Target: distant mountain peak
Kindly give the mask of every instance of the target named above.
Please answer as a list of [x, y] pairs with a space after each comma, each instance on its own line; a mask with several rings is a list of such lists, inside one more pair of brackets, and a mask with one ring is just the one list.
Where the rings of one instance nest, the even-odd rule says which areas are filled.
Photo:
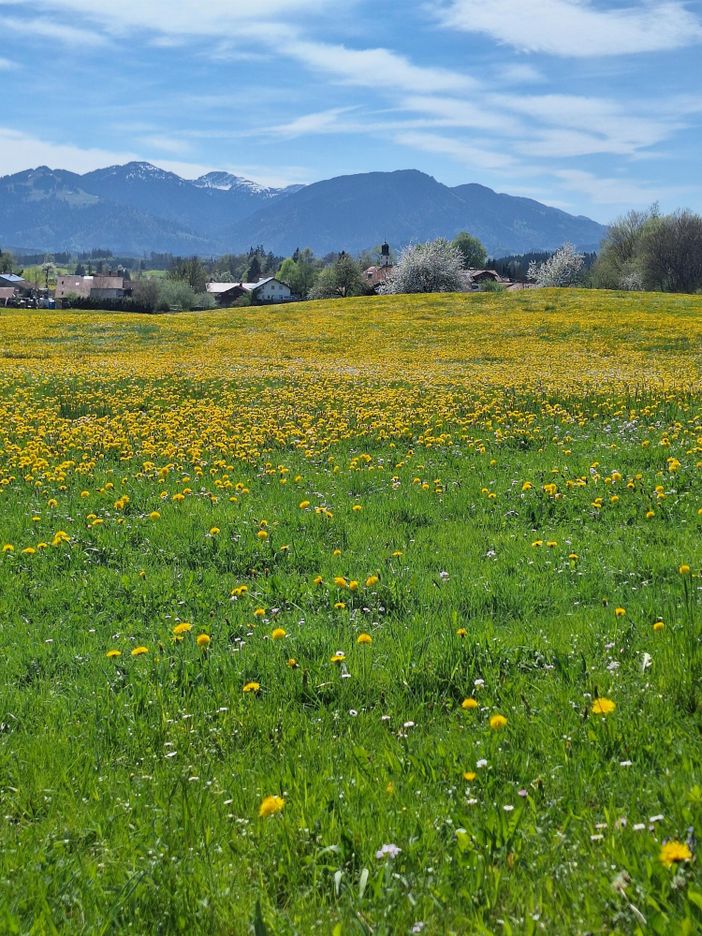
[[169, 180], [184, 181], [174, 173], [162, 169], [148, 162], [142, 161], [132, 161], [123, 165], [117, 164], [86, 174], [89, 176], [118, 177], [125, 180], [133, 180], [150, 181]]
[[194, 180], [193, 184], [199, 188], [213, 189], [223, 191], [241, 190], [266, 197], [272, 197], [277, 194], [277, 190], [232, 174], [225, 171], [212, 171]]
[[271, 188], [224, 171], [211, 171], [192, 181], [142, 160], [79, 174], [43, 166], [0, 178], [0, 243], [36, 246], [45, 251], [107, 247], [114, 251], [139, 254], [154, 251], [210, 255], [245, 249], [256, 243], [285, 257], [299, 246], [308, 246], [320, 255], [339, 250], [359, 252], [387, 239], [395, 248], [440, 237], [450, 238], [463, 229], [480, 238], [492, 257], [556, 248], [568, 239], [581, 249], [596, 249], [606, 229], [587, 218], [573, 216], [530, 199], [497, 193], [476, 183], [448, 188], [429, 174], [413, 169], [345, 175], [307, 185]]

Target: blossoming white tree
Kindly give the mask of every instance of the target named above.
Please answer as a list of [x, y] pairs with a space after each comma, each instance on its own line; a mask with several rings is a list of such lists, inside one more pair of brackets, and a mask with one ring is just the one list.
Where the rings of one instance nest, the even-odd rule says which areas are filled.
[[388, 294], [409, 293], [454, 292], [466, 291], [468, 283], [463, 268], [463, 258], [459, 249], [442, 238], [423, 244], [411, 245], [404, 249], [391, 275], [381, 288], [381, 292]]
[[560, 287], [572, 285], [577, 279], [583, 267], [584, 256], [576, 252], [574, 247], [571, 243], [566, 243], [547, 260], [540, 264], [533, 260], [528, 267], [528, 277], [536, 282], [540, 287]]

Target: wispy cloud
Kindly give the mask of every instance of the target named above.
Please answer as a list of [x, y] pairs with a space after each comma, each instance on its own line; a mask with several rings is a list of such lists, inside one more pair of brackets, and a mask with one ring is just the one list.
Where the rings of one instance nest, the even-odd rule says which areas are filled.
[[110, 165], [121, 164], [136, 160], [149, 160], [166, 170], [171, 171], [185, 178], [193, 179], [213, 170], [221, 169], [270, 186], [281, 187], [293, 183], [311, 181], [308, 169], [297, 166], [257, 166], [211, 163], [203, 163], [159, 158], [148, 145], [136, 152], [132, 150], [112, 150], [79, 146], [43, 139], [12, 128], [0, 127], [0, 175], [10, 174], [41, 165], [84, 173]]
[[24, 18], [8, 16], [0, 16], [0, 30], [22, 36], [24, 41], [30, 40], [35, 37], [57, 41], [68, 45], [84, 47], [105, 45], [106, 40], [103, 36], [89, 29], [84, 29], [58, 22], [47, 18]]
[[596, 56], [621, 55], [675, 49], [702, 42], [702, 22], [688, 9], [686, 4], [677, 0], [653, 0], [603, 9], [586, 0], [535, 0], [527, 4], [519, 0], [448, 0], [439, 7], [439, 20], [444, 26], [468, 32], [486, 34], [498, 42], [526, 51], [576, 58]]
[[665, 185], [657, 185], [647, 182], [639, 182], [623, 177], [607, 177], [581, 170], [562, 170], [554, 171], [553, 176], [560, 181], [565, 188], [587, 196], [596, 205], [628, 205], [634, 207], [641, 207], [663, 198], [676, 197], [689, 194], [689, 187]]
[[371, 88], [377, 88], [380, 83], [385, 90], [426, 93], [470, 91], [478, 88], [478, 82], [467, 74], [442, 68], [416, 66], [406, 57], [388, 49], [382, 48], [355, 49], [344, 46], [296, 39], [285, 43], [281, 53], [295, 58], [307, 67], [326, 73], [349, 85]]
[[503, 151], [475, 145], [469, 142], [438, 134], [419, 132], [402, 132], [395, 137], [397, 143], [421, 151], [449, 156], [467, 168], [476, 169], [509, 170], [513, 172], [524, 170], [510, 154]]
[[9, 71], [18, 68], [18, 64], [15, 62], [6, 58], [0, 57], [0, 71]]
[[306, 15], [321, 15], [335, 6], [341, 6], [341, 0], [228, 0], [177, 0], [101, 0], [97, 4], [91, 0], [13, 0], [14, 4], [40, 9], [80, 15], [111, 33], [119, 34], [129, 30], [149, 30], [159, 35], [212, 36], [220, 37], [230, 32], [234, 34], [245, 30], [248, 24], [266, 20], [275, 21], [287, 17]]

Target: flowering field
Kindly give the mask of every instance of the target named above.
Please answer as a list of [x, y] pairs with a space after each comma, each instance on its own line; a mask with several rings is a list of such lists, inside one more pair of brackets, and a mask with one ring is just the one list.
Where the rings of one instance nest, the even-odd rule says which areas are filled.
[[695, 840], [702, 821], [702, 298], [541, 291], [513, 296], [393, 297], [165, 317], [8, 311], [0, 313], [0, 931], [4, 933], [371, 934], [694, 933], [702, 929], [702, 884]]

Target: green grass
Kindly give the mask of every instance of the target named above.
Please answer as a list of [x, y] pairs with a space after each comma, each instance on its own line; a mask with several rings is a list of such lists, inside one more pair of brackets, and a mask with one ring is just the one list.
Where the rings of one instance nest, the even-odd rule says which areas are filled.
[[[395, 438], [350, 439], [306, 455], [293, 445], [233, 464], [218, 450], [153, 457], [177, 465], [166, 477], [94, 439], [94, 466], [81, 473], [59, 464], [69, 458], [79, 465], [85, 440], [59, 450], [48, 472], [18, 463], [38, 433], [5, 424], [0, 475], [12, 480], [0, 492], [0, 539], [16, 548], [0, 557], [0, 933], [424, 934], [696, 933], [702, 928], [702, 883], [697, 859], [668, 869], [658, 859], [664, 840], [686, 841], [702, 831], [700, 589], [702, 480], [695, 440], [702, 420], [698, 390], [608, 398], [602, 386], [574, 397], [565, 389], [505, 393], [503, 412], [535, 413], [529, 430], [499, 439], [482, 425], [482, 447], [460, 438], [423, 447], [418, 426]], [[157, 410], [162, 389], [156, 378], [113, 378], [94, 375], [27, 375], [5, 386], [3, 404], [28, 423], [34, 407], [50, 407], [67, 432], [125, 410]], [[214, 401], [237, 377], [182, 384], [183, 399]], [[76, 320], [60, 340], [93, 350], [100, 339]], [[259, 819], [259, 803], [271, 793], [286, 799], [281, 814]], [[69, 531], [71, 542], [24, 555], [23, 547], [52, 539], [57, 530]], [[602, 695], [617, 702], [609, 717], [592, 715], [592, 700]], [[230, 503], [234, 490], [214, 486], [224, 475], [248, 489]], [[261, 377], [258, 386], [284, 389], [290, 378]], [[194, 628], [175, 644], [170, 633], [180, 620]], [[132, 341], [151, 347], [155, 335], [140, 327]], [[387, 374], [388, 388], [403, 386], [401, 368]], [[336, 575], [361, 583], [354, 591], [334, 585]], [[673, 355], [685, 347], [673, 339], [656, 353]], [[488, 727], [495, 712], [508, 718], [502, 731]], [[542, 488], [552, 480], [564, 496], [554, 500]], [[395, 857], [375, 857], [389, 843], [401, 849]], [[194, 643], [200, 632], [212, 637], [207, 651]], [[242, 692], [248, 681], [260, 682], [260, 694]], [[179, 505], [171, 497], [186, 486], [192, 490]], [[460, 707], [470, 695], [480, 703], [474, 711]], [[333, 520], [313, 512], [319, 504], [332, 510]], [[131, 499], [121, 511], [113, 502], [124, 493]], [[265, 518], [268, 539], [256, 537]]]

